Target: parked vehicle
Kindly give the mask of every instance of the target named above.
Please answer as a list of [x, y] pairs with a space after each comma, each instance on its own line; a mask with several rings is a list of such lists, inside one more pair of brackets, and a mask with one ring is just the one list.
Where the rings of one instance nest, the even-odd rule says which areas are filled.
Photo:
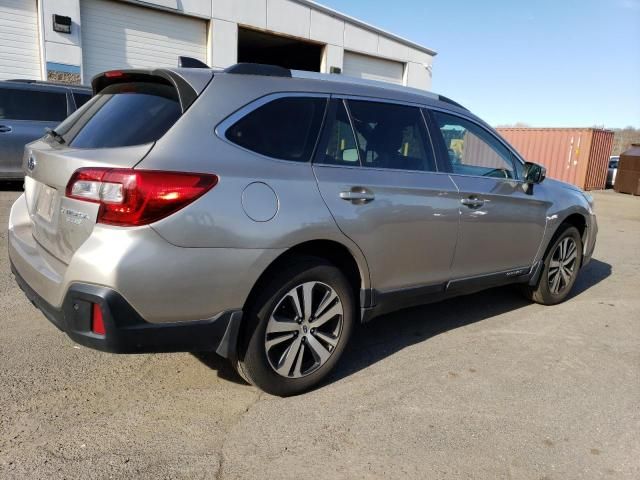
[[607, 178], [606, 186], [612, 188], [615, 183], [615, 178], [616, 178], [619, 160], [619, 156], [611, 156], [609, 160]]
[[54, 127], [90, 99], [92, 91], [87, 87], [63, 85], [54, 83], [25, 80], [0, 81], [0, 180], [9, 180], [22, 179], [24, 175], [22, 168], [22, 160], [25, 145], [45, 135], [45, 129]]
[[278, 396], [300, 393], [318, 384], [339, 361], [356, 324], [390, 311], [505, 284], [520, 284], [530, 300], [550, 306], [564, 300], [593, 251], [598, 228], [591, 197], [573, 186], [545, 178], [545, 168], [524, 161], [491, 127], [455, 102], [436, 94], [389, 85], [265, 66], [241, 64], [220, 72], [207, 69], [174, 69], [111, 71], [93, 78], [93, 100], [49, 135], [28, 145], [25, 151], [25, 192], [12, 207], [9, 226], [9, 256], [18, 283], [38, 308], [77, 343], [101, 350], [122, 353], [213, 350], [230, 359], [246, 380]]

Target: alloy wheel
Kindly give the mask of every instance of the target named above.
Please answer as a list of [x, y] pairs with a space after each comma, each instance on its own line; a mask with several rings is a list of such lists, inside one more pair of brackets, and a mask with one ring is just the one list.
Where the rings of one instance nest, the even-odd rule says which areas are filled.
[[563, 292], [570, 284], [572, 278], [576, 270], [577, 252], [577, 246], [575, 240], [570, 237], [566, 237], [556, 247], [552, 255], [550, 262], [548, 275], [549, 289], [552, 294], [556, 295]]
[[277, 303], [267, 323], [265, 335], [265, 350], [270, 365], [277, 374], [288, 378], [299, 378], [311, 374], [327, 362], [335, 350], [343, 329], [343, 305], [337, 293], [328, 284], [313, 281], [303, 283], [291, 289]]

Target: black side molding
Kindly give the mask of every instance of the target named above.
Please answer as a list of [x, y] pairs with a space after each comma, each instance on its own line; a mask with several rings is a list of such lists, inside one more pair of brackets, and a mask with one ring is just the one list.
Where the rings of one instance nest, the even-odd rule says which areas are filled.
[[363, 298], [370, 299], [370, 303], [361, 303], [361, 323], [365, 323], [378, 316], [398, 310], [415, 306], [427, 304], [462, 295], [466, 295], [490, 288], [511, 284], [527, 284], [533, 285], [538, 281], [542, 268], [543, 262], [541, 261], [530, 267], [524, 267], [512, 270], [454, 280], [444, 283], [417, 286], [390, 291], [368, 290], [366, 297], [361, 291], [361, 302]]
[[[27, 297], [55, 326], [64, 332], [77, 343], [94, 349], [112, 353], [146, 353], [215, 351], [228, 358], [234, 358], [239, 329], [242, 319], [242, 310], [235, 310], [224, 312], [209, 320], [188, 321], [172, 323], [151, 323], [144, 320], [132, 306], [117, 292], [108, 288], [87, 284], [75, 283], [69, 288], [61, 308], [53, 307], [28, 285], [15, 268], [11, 265], [16, 281]], [[91, 331], [92, 311], [92, 304], [100, 304], [106, 331], [106, 335], [97, 335]]]

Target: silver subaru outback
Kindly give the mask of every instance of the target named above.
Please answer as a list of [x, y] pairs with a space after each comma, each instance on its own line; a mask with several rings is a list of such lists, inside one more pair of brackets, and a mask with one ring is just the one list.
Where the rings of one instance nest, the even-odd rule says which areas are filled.
[[546, 178], [544, 168], [526, 161], [490, 127], [456, 102], [432, 93], [331, 75], [312, 75], [276, 67], [240, 64], [221, 71], [198, 68], [110, 71], [93, 78], [94, 98], [45, 137], [25, 147], [25, 193], [14, 203], [9, 220], [9, 253], [14, 276], [24, 292], [52, 323], [81, 345], [109, 352], [128, 353], [212, 350], [230, 359], [244, 378], [267, 392], [283, 396], [302, 392], [316, 385], [337, 365], [355, 325], [387, 312], [504, 284], [518, 284], [534, 302], [549, 305], [564, 301], [594, 249], [597, 227], [591, 197], [573, 186]]

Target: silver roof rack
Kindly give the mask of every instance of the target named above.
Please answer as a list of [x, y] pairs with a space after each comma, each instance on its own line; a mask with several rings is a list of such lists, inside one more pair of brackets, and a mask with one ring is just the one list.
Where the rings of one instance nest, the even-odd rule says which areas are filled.
[[450, 99], [441, 95], [426, 90], [380, 81], [359, 78], [341, 74], [329, 73], [323, 73], [299, 70], [292, 70], [279, 66], [248, 63], [238, 63], [225, 69], [223, 73], [246, 75], [252, 75], [273, 76], [291, 78], [316, 80], [373, 87], [384, 89], [400, 93], [407, 93], [422, 96], [433, 100], [445, 102], [465, 110], [468, 110], [465, 107]]
[[343, 83], [376, 87], [399, 92], [410, 93], [428, 97], [437, 100], [441, 99], [439, 95], [429, 91], [411, 87], [404, 86], [386, 82], [359, 78], [341, 74], [324, 73], [296, 70], [291, 70], [291, 76], [295, 78], [310, 79]]

